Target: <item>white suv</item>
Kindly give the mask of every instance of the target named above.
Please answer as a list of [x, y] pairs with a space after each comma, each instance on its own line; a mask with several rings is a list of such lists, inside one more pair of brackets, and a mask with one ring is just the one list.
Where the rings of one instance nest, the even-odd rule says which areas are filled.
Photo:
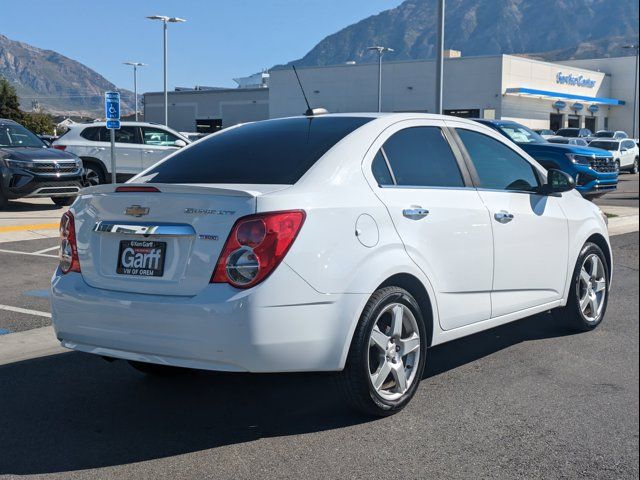
[[[115, 130], [116, 172], [120, 178], [128, 178], [153, 165], [178, 149], [192, 142], [177, 132], [163, 125], [141, 122], [122, 122], [120, 130]], [[71, 125], [66, 133], [53, 142], [52, 146], [57, 149], [71, 152], [82, 159], [87, 175], [87, 180], [90, 184], [95, 185], [110, 181], [111, 169], [110, 134], [104, 122], [94, 122], [96, 123]]]
[[589, 145], [590, 147], [608, 150], [613, 156], [619, 170], [620, 171], [627, 171], [633, 174], [637, 174], [639, 170], [639, 149], [635, 141], [631, 139], [603, 139], [605, 138], [593, 140]]
[[375, 415], [390, 415], [407, 404], [421, 381], [430, 347], [551, 309], [559, 309], [556, 319], [582, 331], [594, 329], [605, 317], [613, 262], [603, 213], [574, 190], [573, 178], [558, 170], [546, 171], [515, 144], [488, 127], [465, 119], [425, 114], [345, 114], [267, 120], [226, 129], [191, 145], [123, 185], [105, 185], [86, 189], [62, 219], [60, 264], [51, 281], [52, 322], [63, 347], [127, 361], [144, 373], [159, 373], [171, 366], [240, 372], [336, 371], [352, 405]]

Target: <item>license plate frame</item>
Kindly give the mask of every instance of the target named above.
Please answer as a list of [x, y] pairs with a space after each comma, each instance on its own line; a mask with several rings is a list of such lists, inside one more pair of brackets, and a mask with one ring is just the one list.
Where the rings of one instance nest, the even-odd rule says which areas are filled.
[[120, 240], [116, 268], [116, 273], [120, 275], [124, 275], [132, 277], [162, 277], [164, 274], [164, 266], [166, 257], [167, 243], [153, 240]]

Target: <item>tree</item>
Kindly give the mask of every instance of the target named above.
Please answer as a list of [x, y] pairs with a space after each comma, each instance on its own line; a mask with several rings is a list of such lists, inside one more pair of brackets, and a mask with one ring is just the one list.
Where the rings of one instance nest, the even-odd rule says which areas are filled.
[[11, 119], [21, 124], [30, 130], [37, 134], [53, 134], [55, 126], [51, 116], [43, 113], [31, 113], [21, 111], [19, 107], [19, 101], [16, 90], [6, 79], [0, 77], [0, 118]]
[[38, 135], [46, 134], [53, 135], [55, 126], [50, 115], [42, 113], [36, 113], [22, 112], [23, 116], [21, 122], [22, 125]]
[[5, 118], [20, 122], [23, 117], [23, 112], [20, 110], [18, 97], [15, 88], [5, 79], [0, 77], [0, 118]]

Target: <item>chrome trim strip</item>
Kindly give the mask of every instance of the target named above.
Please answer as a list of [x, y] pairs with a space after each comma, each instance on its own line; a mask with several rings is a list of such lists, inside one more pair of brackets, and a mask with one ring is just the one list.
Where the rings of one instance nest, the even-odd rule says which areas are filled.
[[172, 237], [195, 236], [195, 229], [190, 225], [186, 225], [182, 224], [178, 225], [166, 224], [151, 224], [119, 222], [100, 221], [95, 224], [93, 229], [95, 232], [134, 235], [139, 235], [147, 237], [152, 235], [155, 236], [167, 236]]
[[[79, 187], [69, 186], [65, 186], [63, 187], [42, 187], [27, 195], [23, 198], [41, 197], [62, 196], [75, 196], [79, 194], [81, 189]], [[62, 192], [58, 191], [63, 189], [68, 190], [66, 191]]]

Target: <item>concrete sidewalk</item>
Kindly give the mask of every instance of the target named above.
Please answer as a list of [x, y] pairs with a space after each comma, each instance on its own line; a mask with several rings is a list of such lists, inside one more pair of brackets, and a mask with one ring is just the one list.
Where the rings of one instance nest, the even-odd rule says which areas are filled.
[[609, 221], [609, 233], [611, 236], [634, 232], [640, 230], [640, 220], [639, 209], [634, 207], [606, 206], [601, 206], [601, 209], [610, 216]]

